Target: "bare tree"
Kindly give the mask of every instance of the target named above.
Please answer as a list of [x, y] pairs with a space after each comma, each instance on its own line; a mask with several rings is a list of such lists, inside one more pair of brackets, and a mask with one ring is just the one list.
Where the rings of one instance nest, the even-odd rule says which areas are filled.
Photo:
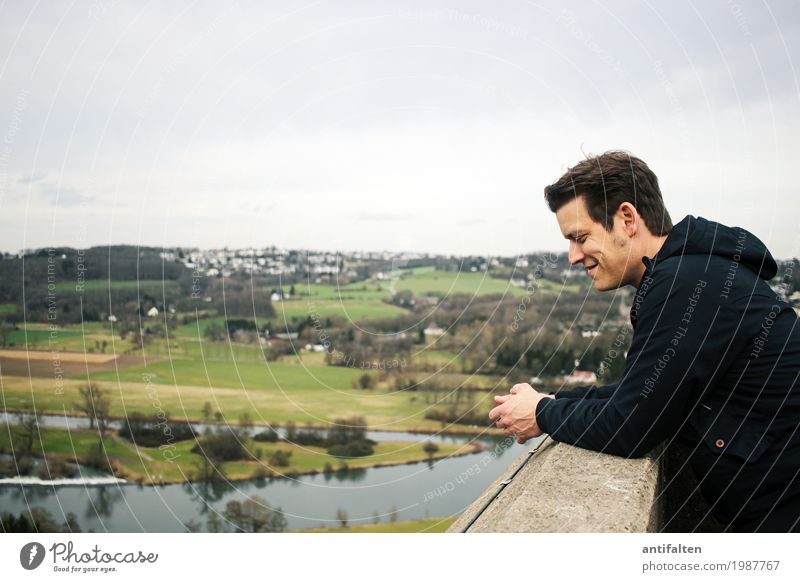
[[18, 449], [15, 449], [15, 456], [19, 458], [32, 458], [33, 446], [39, 427], [39, 416], [35, 409], [31, 407], [25, 407], [17, 413], [18, 424], [17, 435], [20, 439], [20, 445]]
[[75, 408], [84, 413], [90, 421], [90, 429], [94, 429], [96, 422], [101, 433], [101, 437], [104, 435], [108, 427], [111, 402], [106, 393], [102, 390], [100, 386], [94, 383], [90, 383], [78, 388], [81, 401], [74, 403]]
[[212, 406], [210, 402], [206, 401], [203, 406], [201, 410], [201, 414], [204, 422], [207, 423], [210, 421], [213, 412], [212, 410]]
[[251, 437], [254, 424], [250, 415], [248, 412], [243, 412], [239, 417], [239, 427], [240, 435], [243, 440], [249, 439]]

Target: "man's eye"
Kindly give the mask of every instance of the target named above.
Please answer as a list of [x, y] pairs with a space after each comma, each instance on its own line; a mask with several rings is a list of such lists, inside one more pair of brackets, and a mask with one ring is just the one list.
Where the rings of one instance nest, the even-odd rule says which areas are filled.
[[575, 240], [579, 244], [584, 244], [586, 240], [586, 237], [581, 237]]

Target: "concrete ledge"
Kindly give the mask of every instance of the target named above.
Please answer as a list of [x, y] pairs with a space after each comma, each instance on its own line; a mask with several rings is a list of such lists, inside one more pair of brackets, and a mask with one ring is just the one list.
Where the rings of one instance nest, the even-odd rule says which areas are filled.
[[[659, 500], [660, 448], [642, 459], [626, 459], [583, 449], [555, 442], [548, 438], [536, 454], [467, 531], [472, 532], [641, 532], [658, 531], [661, 512]], [[509, 469], [476, 500], [450, 528], [448, 532], [460, 532], [495, 493], [503, 480], [508, 478], [525, 459], [527, 453], [510, 465]]]

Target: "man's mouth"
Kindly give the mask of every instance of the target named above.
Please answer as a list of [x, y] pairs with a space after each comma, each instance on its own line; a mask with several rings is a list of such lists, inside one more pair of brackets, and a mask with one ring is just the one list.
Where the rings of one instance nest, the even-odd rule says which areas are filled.
[[595, 264], [588, 267], [586, 267], [587, 273], [587, 274], [592, 275], [594, 271], [597, 268], [598, 264]]

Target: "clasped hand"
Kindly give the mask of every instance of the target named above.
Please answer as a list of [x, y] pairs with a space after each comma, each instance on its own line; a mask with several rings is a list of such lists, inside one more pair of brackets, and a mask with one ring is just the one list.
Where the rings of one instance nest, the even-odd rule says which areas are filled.
[[555, 397], [539, 393], [533, 387], [526, 383], [513, 385], [509, 395], [495, 396], [495, 401], [500, 404], [489, 412], [489, 419], [495, 422], [497, 427], [504, 429], [504, 434], [515, 436], [518, 443], [522, 444], [531, 438], [539, 436], [543, 433], [536, 421], [536, 407], [541, 399]]

